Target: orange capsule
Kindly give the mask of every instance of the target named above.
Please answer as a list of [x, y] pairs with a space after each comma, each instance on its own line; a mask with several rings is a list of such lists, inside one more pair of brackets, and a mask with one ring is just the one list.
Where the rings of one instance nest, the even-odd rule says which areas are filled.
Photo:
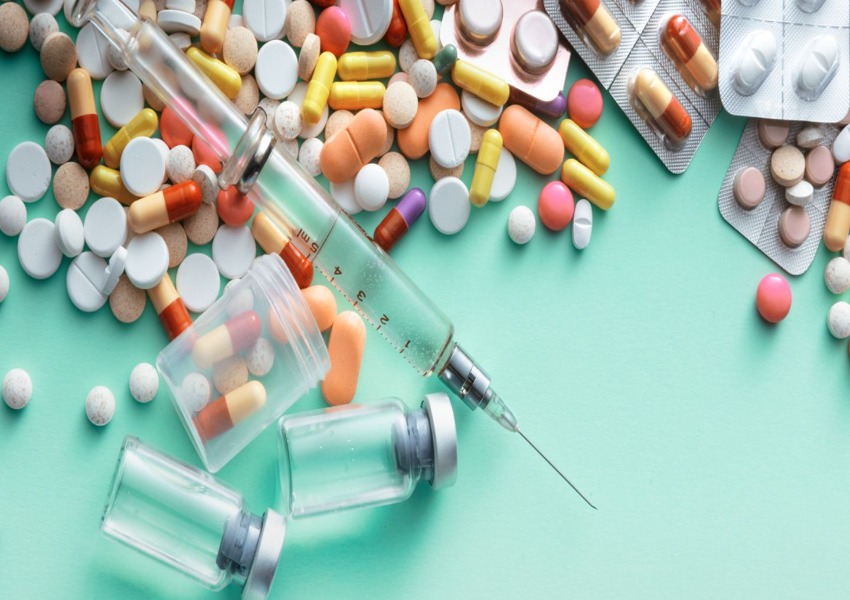
[[252, 310], [247, 310], [232, 317], [223, 324], [213, 329], [198, 339], [193, 346], [192, 355], [197, 366], [202, 369], [208, 368], [215, 363], [230, 357], [251, 347], [260, 336], [262, 329], [262, 323], [258, 314]]
[[283, 259], [299, 287], [303, 289], [309, 286], [312, 282], [314, 271], [312, 262], [296, 247], [286, 237], [263, 212], [258, 212], [252, 223], [252, 235], [265, 252], [271, 254], [277, 254]]
[[169, 275], [166, 273], [157, 285], [147, 291], [149, 295], [165, 332], [169, 339], [173, 340], [193, 324], [190, 316]]
[[828, 250], [835, 252], [841, 251], [844, 247], [850, 230], [850, 163], [846, 163], [841, 166], [837, 177], [828, 213], [823, 236], [824, 244]]
[[646, 118], [658, 127], [670, 144], [674, 146], [682, 144], [690, 135], [692, 124], [691, 117], [679, 101], [653, 69], [644, 68], [637, 73], [632, 82], [631, 91], [633, 99], [638, 105], [638, 112], [642, 112], [642, 117]]
[[674, 15], [668, 20], [661, 39], [663, 49], [682, 74], [684, 79], [698, 92], [709, 93], [716, 89], [718, 84], [718, 67], [717, 62], [704, 43], [699, 34], [685, 17], [681, 15]]
[[561, 0], [561, 4], [566, 16], [570, 17], [577, 29], [581, 30], [587, 37], [592, 45], [601, 55], [606, 56], [610, 55], [619, 47], [621, 39], [621, 30], [617, 21], [599, 0]]
[[267, 395], [265, 388], [259, 381], [249, 381], [238, 388], [224, 395], [207, 405], [196, 414], [193, 420], [195, 426], [200, 436], [204, 441], [208, 441], [230, 430], [237, 424], [254, 413], [265, 405]]
[[398, 48], [402, 45], [406, 38], [408, 33], [406, 23], [401, 12], [399, 0], [393, 0], [393, 4], [391, 21], [384, 38], [388, 45]]
[[233, 5], [233, 0], [209, 0], [200, 31], [200, 43], [203, 50], [210, 54], [217, 54], [221, 52]]
[[98, 118], [96, 111], [91, 79], [87, 71], [81, 68], [76, 68], [70, 72], [67, 78], [67, 84], [75, 149], [79, 163], [87, 169], [92, 169], [100, 162], [102, 155], [102, 146], [101, 135]]
[[138, 234], [145, 233], [185, 218], [197, 212], [200, 207], [202, 200], [201, 189], [195, 181], [186, 181], [136, 201], [130, 207], [128, 215], [128, 223], [133, 231]]

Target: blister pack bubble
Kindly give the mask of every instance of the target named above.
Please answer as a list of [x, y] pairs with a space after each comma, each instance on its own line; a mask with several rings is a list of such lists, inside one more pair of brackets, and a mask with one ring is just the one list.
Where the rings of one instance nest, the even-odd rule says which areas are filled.
[[[720, 95], [724, 108], [733, 115], [816, 122], [835, 122], [844, 117], [850, 107], [850, 3], [846, 0], [728, 0], [723, 3], [720, 40]], [[832, 69], [831, 52], [824, 48], [837, 50], [836, 63]]]

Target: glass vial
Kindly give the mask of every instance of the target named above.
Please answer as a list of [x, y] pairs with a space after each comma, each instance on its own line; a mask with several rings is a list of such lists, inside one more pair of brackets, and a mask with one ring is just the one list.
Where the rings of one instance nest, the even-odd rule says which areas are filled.
[[210, 589], [220, 590], [234, 579], [243, 586], [242, 599], [261, 600], [267, 597], [277, 566], [285, 535], [285, 520], [277, 513], [269, 509], [262, 517], [249, 511], [240, 494], [223, 485], [210, 475], [155, 450], [129, 435], [124, 441], [101, 525], [103, 533], [195, 578]]
[[420, 479], [426, 480], [436, 489], [452, 485], [456, 480], [457, 442], [454, 416], [449, 399], [443, 392], [427, 395], [419, 409], [409, 410], [399, 399], [391, 398], [372, 405], [354, 405], [298, 414], [281, 418], [279, 424], [280, 471], [282, 510], [288, 517], [297, 518], [346, 509], [382, 505], [401, 501], [409, 497]]

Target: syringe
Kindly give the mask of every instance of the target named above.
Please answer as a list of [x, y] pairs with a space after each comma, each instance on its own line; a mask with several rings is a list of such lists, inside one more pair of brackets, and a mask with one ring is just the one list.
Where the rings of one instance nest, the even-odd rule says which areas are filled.
[[222, 187], [236, 186], [249, 196], [377, 331], [423, 376], [435, 374], [472, 409], [480, 408], [509, 431], [517, 432], [574, 488], [567, 478], [520, 432], [515, 416], [490, 387], [490, 378], [456, 342], [452, 323], [329, 196], [326, 191], [289, 156], [274, 149], [274, 137], [266, 130], [264, 113], [259, 111], [248, 121], [228, 98], [184, 55], [154, 23], [138, 15], [119, 0], [75, 0], [72, 12], [75, 25], [89, 21], [121, 52], [129, 68], [218, 155], [224, 166], [219, 180]]

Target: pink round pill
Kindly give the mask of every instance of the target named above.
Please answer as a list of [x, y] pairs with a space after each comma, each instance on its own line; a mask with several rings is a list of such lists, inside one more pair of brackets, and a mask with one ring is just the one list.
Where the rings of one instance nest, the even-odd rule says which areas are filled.
[[538, 202], [538, 211], [541, 222], [548, 228], [554, 231], [562, 231], [570, 222], [574, 213], [575, 203], [571, 192], [567, 186], [560, 181], [552, 181], [543, 188], [540, 194]]
[[784, 319], [790, 311], [792, 300], [791, 289], [786, 279], [778, 273], [770, 273], [761, 280], [757, 288], [756, 305], [759, 314], [767, 321], [771, 323], [777, 323]]
[[345, 52], [351, 40], [351, 26], [347, 16], [343, 10], [336, 6], [332, 6], [323, 10], [317, 19], [315, 32], [320, 38], [322, 51], [328, 51], [334, 54], [337, 58]]
[[160, 131], [162, 139], [170, 148], [180, 145], [191, 147], [194, 136], [193, 132], [189, 128], [175, 112], [166, 106], [163, 110], [160, 119]]
[[573, 84], [568, 93], [567, 100], [568, 114], [571, 119], [583, 129], [588, 129], [596, 123], [601, 116], [603, 108], [603, 101], [601, 93], [598, 87], [591, 81], [587, 79], [580, 79]]

